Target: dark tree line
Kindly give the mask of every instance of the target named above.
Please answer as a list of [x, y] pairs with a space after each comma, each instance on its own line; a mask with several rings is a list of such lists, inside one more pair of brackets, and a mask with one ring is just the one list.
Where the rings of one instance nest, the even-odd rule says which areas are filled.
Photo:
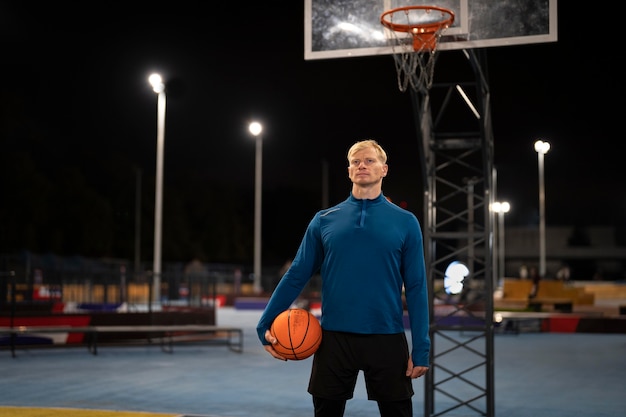
[[[139, 240], [141, 260], [152, 259], [154, 224], [154, 172], [146, 173], [122, 153], [111, 155], [98, 152], [97, 146], [84, 146], [74, 149], [60, 148], [44, 127], [38, 127], [10, 112], [11, 107], [5, 105], [2, 117], [0, 143], [0, 187], [2, 198], [0, 206], [0, 254], [26, 250], [36, 253], [52, 253], [63, 256], [110, 257], [133, 260], [136, 255], [135, 244]], [[253, 254], [253, 220], [254, 200], [253, 183], [248, 187], [234, 186], [203, 175], [191, 174], [164, 182], [162, 250], [163, 261], [185, 261], [195, 258], [208, 262], [251, 263]], [[310, 190], [276, 189], [269, 184], [264, 188], [263, 219], [263, 259], [265, 263], [280, 265], [294, 254], [306, 224], [319, 204], [317, 193]], [[135, 234], [139, 212], [140, 235]]]

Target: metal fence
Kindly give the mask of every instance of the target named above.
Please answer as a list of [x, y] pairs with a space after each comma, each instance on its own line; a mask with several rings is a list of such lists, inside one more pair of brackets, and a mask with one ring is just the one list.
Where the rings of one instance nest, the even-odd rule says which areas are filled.
[[[126, 260], [118, 259], [95, 259], [80, 257], [62, 257], [47, 254], [43, 255], [26, 252], [18, 254], [0, 256], [0, 305], [14, 303], [30, 304], [50, 302], [82, 304], [124, 304], [129, 307], [148, 304], [157, 300], [152, 300], [154, 276], [147, 265], [134, 265]], [[208, 264], [194, 260], [187, 263], [165, 263], [160, 278], [160, 299], [158, 303], [199, 307], [213, 304], [219, 294], [221, 298], [249, 294], [252, 286], [252, 278], [244, 266], [231, 264]]]

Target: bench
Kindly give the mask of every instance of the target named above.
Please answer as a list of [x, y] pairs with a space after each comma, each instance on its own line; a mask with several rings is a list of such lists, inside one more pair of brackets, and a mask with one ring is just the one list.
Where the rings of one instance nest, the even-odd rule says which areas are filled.
[[502, 298], [494, 299], [494, 307], [498, 309], [518, 309], [523, 310], [528, 308], [529, 296], [532, 290], [533, 284], [532, 280], [512, 279], [505, 278], [503, 284]]
[[[18, 335], [64, 333], [71, 334], [82, 333], [85, 337], [84, 341], [92, 354], [97, 355], [99, 340], [98, 336], [103, 334], [114, 335], [127, 335], [122, 339], [117, 341], [117, 344], [127, 345], [133, 342], [150, 343], [157, 338], [161, 342], [162, 351], [170, 353], [173, 351], [173, 345], [175, 341], [197, 341], [199, 336], [204, 336], [201, 340], [214, 344], [225, 345], [231, 350], [238, 353], [243, 352], [243, 331], [239, 328], [210, 325], [136, 325], [118, 326], [114, 325], [106, 326], [30, 326], [0, 327], [0, 334], [10, 335], [10, 347], [13, 358], [15, 356], [16, 340]], [[46, 347], [51, 345], [34, 345], [38, 347]], [[62, 346], [71, 346], [74, 344], [65, 344]], [[139, 337], [131, 337], [135, 334]]]

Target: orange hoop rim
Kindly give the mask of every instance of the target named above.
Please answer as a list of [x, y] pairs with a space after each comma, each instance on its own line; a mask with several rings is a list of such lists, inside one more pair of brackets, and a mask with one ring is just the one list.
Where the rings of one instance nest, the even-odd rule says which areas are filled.
[[[391, 9], [383, 13], [380, 18], [381, 24], [391, 30], [398, 32], [429, 34], [435, 33], [442, 28], [447, 28], [453, 24], [455, 17], [454, 12], [446, 8], [435, 6], [414, 5], [412, 6], [405, 6]], [[422, 24], [417, 24], [395, 23], [386, 19], [396, 13], [409, 11], [414, 10], [439, 11], [448, 15], [448, 17], [441, 20]]]

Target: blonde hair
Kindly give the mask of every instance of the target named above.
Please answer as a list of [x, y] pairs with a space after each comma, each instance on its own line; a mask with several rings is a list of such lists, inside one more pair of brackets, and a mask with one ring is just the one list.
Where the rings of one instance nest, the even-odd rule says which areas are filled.
[[387, 164], [387, 155], [384, 149], [380, 146], [376, 140], [370, 139], [359, 141], [353, 144], [348, 151], [347, 156], [348, 162], [350, 162], [351, 157], [356, 153], [365, 149], [369, 148], [373, 148], [377, 154], [378, 158], [383, 164]]

